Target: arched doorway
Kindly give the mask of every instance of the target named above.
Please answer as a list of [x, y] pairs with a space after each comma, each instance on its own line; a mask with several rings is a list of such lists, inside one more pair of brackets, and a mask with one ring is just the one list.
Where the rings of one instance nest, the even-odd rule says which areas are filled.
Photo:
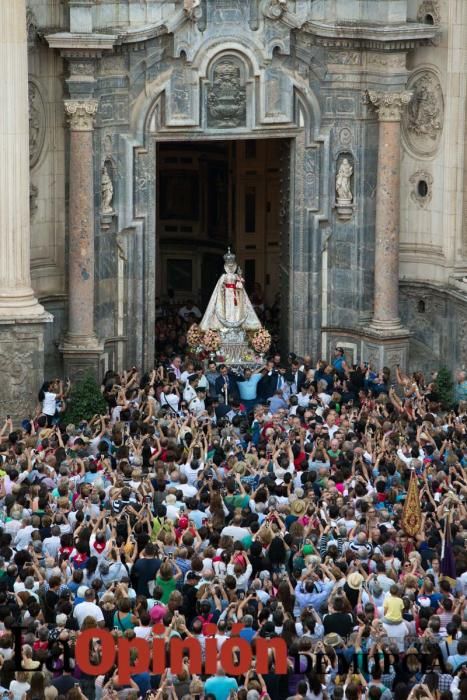
[[[250, 286], [260, 284], [270, 304], [280, 293], [280, 329], [283, 347], [301, 352], [318, 352], [321, 340], [321, 260], [320, 185], [324, 140], [319, 135], [319, 106], [306, 84], [299, 88], [286, 74], [280, 75], [276, 69], [271, 79], [290, 88], [283, 114], [268, 112], [267, 105], [279, 105], [266, 95], [267, 73], [252, 59], [231, 48], [219, 55], [212, 46], [190, 67], [191, 75], [196, 72], [189, 116], [179, 117], [189, 100], [180, 81], [180, 69], [174, 70], [169, 78], [153, 86], [136, 106], [142, 146], [132, 144], [133, 160], [131, 164], [134, 186], [134, 223], [140, 234], [135, 240], [141, 267], [130, 270], [128, 305], [135, 310], [132, 329], [128, 334], [128, 355], [144, 366], [152, 365], [154, 349], [155, 299], [171, 290], [182, 299], [193, 297], [202, 305], [210, 294], [226, 244], [234, 247]], [[230, 80], [230, 92], [219, 88], [219, 71]], [[234, 101], [242, 103], [242, 109], [232, 113]], [[181, 188], [186, 194], [181, 202], [176, 200]]]

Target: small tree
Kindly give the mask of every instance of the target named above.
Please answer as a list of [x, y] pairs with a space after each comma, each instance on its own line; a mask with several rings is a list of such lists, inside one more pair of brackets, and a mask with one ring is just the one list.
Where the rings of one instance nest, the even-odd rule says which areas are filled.
[[451, 373], [446, 367], [443, 367], [438, 371], [435, 383], [435, 393], [437, 401], [439, 402], [444, 410], [450, 410], [454, 403], [454, 385]]
[[66, 422], [76, 424], [83, 420], [89, 420], [96, 414], [103, 415], [107, 410], [107, 405], [98, 385], [92, 374], [86, 374], [84, 377], [72, 385], [64, 418]]

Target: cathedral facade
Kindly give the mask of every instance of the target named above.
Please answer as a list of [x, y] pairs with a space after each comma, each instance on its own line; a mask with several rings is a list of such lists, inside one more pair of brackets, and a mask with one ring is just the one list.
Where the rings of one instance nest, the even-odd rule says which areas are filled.
[[[200, 304], [211, 293], [226, 246], [232, 244], [245, 275], [260, 285], [270, 303], [279, 296], [284, 349], [327, 357], [336, 344], [344, 347], [349, 360], [361, 358], [377, 366], [435, 369], [442, 364], [460, 368], [467, 359], [467, 222], [466, 93], [467, 5], [464, 0], [32, 0], [1, 4], [3, 26], [25, 23], [24, 42], [15, 42], [15, 52], [27, 51], [28, 76], [17, 76], [19, 62], [12, 62], [9, 82], [28, 81], [29, 220], [21, 225], [30, 286], [42, 309], [36, 316], [8, 309], [0, 333], [0, 349], [6, 359], [22, 332], [30, 344], [31, 378], [37, 379], [45, 362], [45, 374], [77, 374], [89, 365], [101, 374], [108, 368], [153, 365], [155, 313], [157, 298], [193, 299]], [[11, 48], [13, 28], [2, 41]], [[11, 176], [4, 163], [3, 182]], [[26, 7], [8, 11], [7, 4]]]

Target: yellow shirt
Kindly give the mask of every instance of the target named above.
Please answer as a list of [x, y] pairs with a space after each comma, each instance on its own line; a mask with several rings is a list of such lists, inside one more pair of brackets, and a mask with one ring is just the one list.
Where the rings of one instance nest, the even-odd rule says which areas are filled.
[[384, 615], [386, 619], [392, 622], [402, 621], [402, 614], [404, 609], [404, 605], [402, 599], [396, 596], [391, 595], [384, 601]]

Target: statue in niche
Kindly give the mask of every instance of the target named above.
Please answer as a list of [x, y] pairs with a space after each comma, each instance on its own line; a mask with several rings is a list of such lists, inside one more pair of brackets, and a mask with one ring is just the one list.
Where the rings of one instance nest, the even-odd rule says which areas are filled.
[[108, 171], [107, 164], [102, 168], [101, 189], [101, 200], [102, 198], [101, 210], [102, 214], [109, 214], [113, 213], [112, 200], [114, 191], [113, 184]]
[[353, 173], [353, 169], [348, 159], [344, 158], [341, 163], [337, 174], [336, 181], [337, 202], [351, 202], [353, 198], [350, 186], [350, 180]]

